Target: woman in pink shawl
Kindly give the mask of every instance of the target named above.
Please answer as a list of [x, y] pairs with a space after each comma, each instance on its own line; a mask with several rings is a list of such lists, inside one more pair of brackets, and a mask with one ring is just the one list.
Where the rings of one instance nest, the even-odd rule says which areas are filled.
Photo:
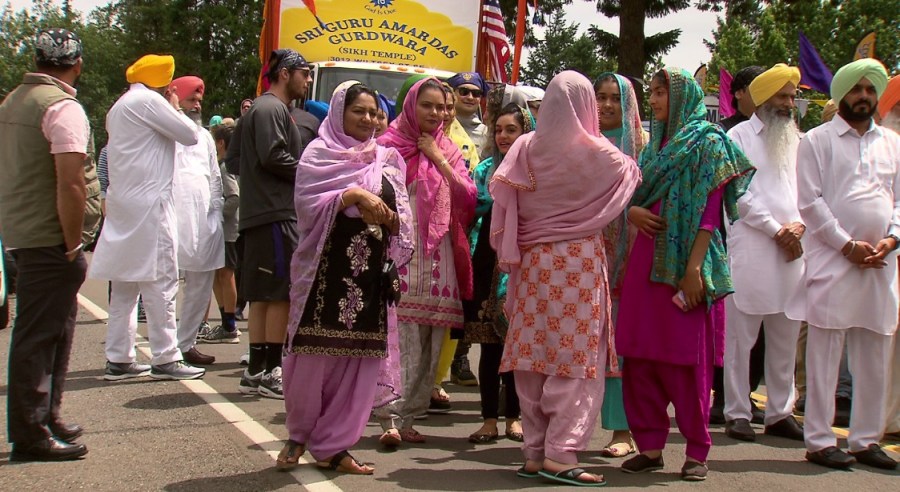
[[395, 267], [407, 264], [412, 253], [411, 212], [405, 186], [405, 164], [397, 151], [377, 145], [373, 137], [378, 107], [374, 91], [356, 82], [339, 87], [332, 98], [328, 114], [319, 129], [319, 136], [305, 150], [298, 166], [294, 200], [297, 211], [300, 242], [291, 261], [291, 300], [287, 350], [283, 370], [286, 417], [289, 438], [276, 463], [281, 470], [293, 467], [307, 448], [320, 467], [353, 474], [371, 474], [375, 469], [359, 462], [346, 451], [359, 440], [373, 407], [382, 406], [399, 397], [399, 354], [394, 307], [399, 290]]
[[576, 451], [583, 450], [591, 437], [602, 403], [607, 352], [607, 326], [611, 321], [607, 261], [602, 232], [609, 223], [620, 216], [641, 179], [636, 163], [600, 134], [596, 101], [591, 83], [577, 72], [567, 71], [556, 76], [548, 86], [535, 132], [521, 137], [511, 147], [489, 185], [494, 201], [491, 225], [491, 243], [497, 251], [499, 267], [509, 272], [506, 307], [509, 324], [500, 371], [513, 371], [520, 402], [525, 440], [523, 450], [526, 461], [516, 474], [524, 478], [543, 477], [569, 485], [604, 486], [604, 477], [588, 473], [578, 466]]
[[469, 176], [460, 150], [443, 132], [443, 114], [448, 103], [445, 91], [437, 79], [430, 77], [414, 83], [404, 100], [401, 112], [378, 142], [399, 152], [407, 164], [405, 182], [408, 189], [413, 216], [415, 252], [409, 264], [399, 269], [402, 298], [397, 308], [403, 381], [402, 398], [376, 411], [376, 415], [384, 430], [381, 440], [384, 445], [395, 446], [401, 442], [420, 443], [426, 439], [412, 428], [414, 416], [425, 413], [429, 404], [438, 360], [446, 329], [463, 329], [462, 300], [470, 298], [472, 290], [472, 267], [466, 230], [473, 218], [476, 199], [475, 185]]

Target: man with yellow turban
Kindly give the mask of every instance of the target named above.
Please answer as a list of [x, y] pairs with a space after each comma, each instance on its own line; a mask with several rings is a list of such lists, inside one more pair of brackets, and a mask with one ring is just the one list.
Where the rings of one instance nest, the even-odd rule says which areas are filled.
[[748, 189], [738, 201], [740, 218], [728, 232], [728, 254], [735, 292], [726, 299], [727, 324], [725, 354], [725, 398], [726, 436], [752, 442], [756, 434], [749, 424], [752, 417], [749, 395], [750, 352], [756, 342], [761, 324], [765, 324], [766, 335], [773, 343], [766, 343], [765, 370], [768, 401], [765, 412], [765, 434], [803, 441], [803, 430], [792, 414], [796, 342], [805, 313], [800, 288], [804, 269], [802, 240], [805, 230], [797, 205], [796, 152], [799, 141], [799, 131], [793, 117], [800, 70], [783, 64], [778, 64], [753, 79], [748, 90], [757, 109], [750, 119], [733, 127], [728, 134], [758, 169]]
[[[107, 216], [90, 268], [90, 278], [111, 280], [108, 329], [105, 347], [107, 362], [104, 379], [114, 381], [149, 375], [156, 379], [195, 379], [204, 376], [205, 370], [185, 364], [176, 339], [175, 301], [178, 285], [178, 244], [174, 181], [176, 145], [194, 145], [198, 143], [197, 125], [183, 114], [177, 93], [169, 88], [174, 70], [174, 59], [170, 56], [146, 55], [126, 69], [126, 78], [131, 85], [128, 91], [120, 97], [107, 114], [109, 187], [107, 193]], [[134, 345], [137, 325], [136, 308], [139, 296], [143, 298], [152, 355], [150, 366], [137, 363]]]
[[[878, 100], [887, 87], [887, 74], [883, 65], [875, 59], [860, 59], [837, 70], [831, 85], [831, 96], [838, 104], [838, 113], [832, 121], [811, 130], [800, 143], [797, 157], [798, 201], [801, 217], [812, 233], [806, 242], [806, 319], [809, 324], [807, 346], [807, 395], [804, 428], [807, 460], [831, 468], [848, 468], [856, 462], [884, 469], [896, 469], [897, 463], [883, 452], [878, 444], [885, 420], [886, 387], [890, 361], [892, 337], [897, 328], [898, 296], [897, 250], [900, 232], [900, 135], [873, 123]], [[852, 415], [848, 438], [849, 454], [839, 449], [830, 424], [835, 411], [835, 392], [842, 349], [846, 341], [853, 376]]]

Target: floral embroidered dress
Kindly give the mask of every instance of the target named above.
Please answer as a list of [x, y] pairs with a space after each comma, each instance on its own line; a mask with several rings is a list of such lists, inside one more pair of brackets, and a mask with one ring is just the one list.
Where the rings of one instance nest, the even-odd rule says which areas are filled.
[[[319, 265], [297, 331], [292, 340], [291, 349], [293, 353], [359, 357], [385, 357], [387, 338], [387, 311], [385, 290], [392, 287], [383, 283], [382, 266], [388, 261], [388, 234], [384, 227], [369, 227], [360, 219], [338, 214], [323, 248]], [[383, 178], [381, 198], [392, 210], [396, 211], [395, 193], [389, 182]]]

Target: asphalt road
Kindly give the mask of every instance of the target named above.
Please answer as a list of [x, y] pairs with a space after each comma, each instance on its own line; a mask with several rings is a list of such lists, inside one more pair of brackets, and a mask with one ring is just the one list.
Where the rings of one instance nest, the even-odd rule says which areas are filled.
[[[514, 470], [523, 463], [518, 444], [503, 438], [490, 445], [472, 445], [465, 438], [480, 426], [477, 388], [465, 388], [446, 383], [454, 406], [452, 413], [421, 420], [416, 427], [429, 438], [424, 445], [405, 445], [391, 453], [378, 446], [379, 427], [372, 421], [353, 452], [356, 457], [377, 467], [374, 477], [342, 476], [317, 470], [314, 464], [305, 464], [290, 474], [274, 470], [274, 459], [285, 437], [283, 401], [240, 395], [237, 386], [242, 368], [236, 362], [247, 346], [246, 335], [240, 345], [202, 345], [201, 350], [218, 358], [201, 382], [161, 382], [150, 379], [111, 383], [103, 380], [106, 295], [106, 283], [89, 281], [81, 288], [87, 309], [81, 308], [63, 407], [63, 417], [87, 428], [82, 440], [90, 450], [84, 460], [62, 463], [10, 464], [5, 424], [0, 431], [0, 491], [55, 490], [78, 489], [98, 491], [153, 490], [214, 492], [287, 490], [344, 491], [432, 490], [436, 491], [543, 490], [556, 486], [541, 479], [518, 479]], [[667, 465], [664, 471], [630, 476], [617, 469], [621, 460], [602, 458], [598, 452], [610, 437], [598, 426], [589, 449], [580, 456], [588, 471], [604, 474], [610, 487], [651, 487], [668, 490], [897, 490], [899, 472], [886, 472], [861, 466], [849, 472], [830, 470], [805, 462], [802, 443], [761, 435], [755, 443], [740, 443], [724, 436], [722, 427], [714, 427], [709, 479], [702, 483], [687, 483], [679, 480], [685, 442], [674, 427], [664, 455]], [[11, 329], [0, 330], [0, 371], [6, 373]], [[0, 386], [0, 419], [6, 422], [6, 385]], [[477, 367], [477, 345], [469, 356]], [[140, 339], [139, 348], [146, 352], [147, 340]], [[889, 452], [897, 459], [896, 445]]]

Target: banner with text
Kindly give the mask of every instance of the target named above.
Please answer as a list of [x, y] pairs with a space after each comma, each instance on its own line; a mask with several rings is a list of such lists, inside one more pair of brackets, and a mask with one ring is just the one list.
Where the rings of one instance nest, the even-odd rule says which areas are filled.
[[311, 62], [336, 61], [359, 61], [408, 65], [458, 72], [474, 70], [478, 29], [480, 0], [280, 0], [278, 47], [295, 49]]

